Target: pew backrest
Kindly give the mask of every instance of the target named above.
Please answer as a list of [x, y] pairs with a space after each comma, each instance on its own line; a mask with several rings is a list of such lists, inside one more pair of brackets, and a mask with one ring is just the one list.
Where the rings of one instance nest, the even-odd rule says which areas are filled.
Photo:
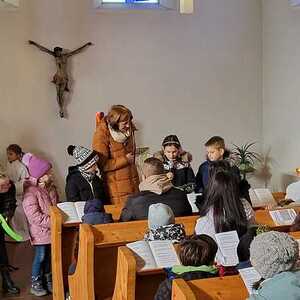
[[[64, 213], [57, 207], [55, 206], [50, 208], [51, 228], [51, 244], [52, 258], [53, 292], [53, 300], [65, 300], [65, 293], [68, 289], [68, 269], [72, 261], [73, 253], [78, 235], [79, 225], [81, 223], [64, 224]], [[122, 207], [118, 205], [105, 205], [105, 211], [112, 214], [114, 221], [118, 221], [121, 213]]]
[[166, 278], [165, 272], [161, 268], [157, 269], [151, 270], [138, 271], [137, 267], [136, 258], [132, 250], [124, 246], [118, 248], [118, 253], [117, 272], [116, 276], [114, 292], [112, 300], [133, 300], [138, 299], [149, 300], [153, 300], [160, 283]]
[[[289, 227], [290, 229], [291, 225], [278, 225], [275, 223], [274, 222], [269, 212], [269, 210], [265, 209], [267, 210], [256, 210], [255, 213], [255, 217], [257, 224], [261, 224], [266, 225], [273, 229], [273, 230], [282, 231], [289, 231]], [[291, 207], [292, 208], [298, 213], [300, 212], [300, 207], [298, 206], [296, 207]], [[275, 208], [278, 209], [285, 209], [290, 207], [283, 207], [284, 208]]]
[[[104, 299], [113, 295], [116, 276], [118, 246], [124, 246], [128, 243], [143, 239], [145, 233], [148, 228], [148, 224], [147, 220], [127, 222], [104, 224], [92, 226], [85, 224], [80, 224], [79, 245], [78, 259], [75, 273], [69, 276], [69, 285], [71, 298], [74, 300], [86, 299], [87, 300], [94, 300], [96, 295], [100, 299]], [[187, 234], [193, 234], [197, 218], [197, 216], [191, 216], [187, 217], [179, 217], [175, 219], [176, 223], [180, 223], [184, 225]], [[91, 256], [87, 257], [87, 253], [92, 253], [93, 265], [93, 270], [90, 264]], [[163, 278], [162, 271], [158, 277], [155, 273], [154, 279]], [[81, 287], [78, 291], [79, 282], [81, 282]], [[88, 244], [86, 243], [91, 240], [94, 241]], [[87, 282], [92, 283], [92, 285], [87, 285]], [[85, 291], [89, 290], [87, 295]], [[84, 283], [82, 278], [85, 278]], [[93, 252], [90, 248], [93, 248]]]
[[185, 281], [181, 279], [177, 279], [173, 280], [172, 289], [172, 299], [181, 300], [199, 299], [204, 300], [245, 300], [249, 295], [245, 286], [240, 276], [238, 274], [233, 276], [229, 276], [195, 280]]

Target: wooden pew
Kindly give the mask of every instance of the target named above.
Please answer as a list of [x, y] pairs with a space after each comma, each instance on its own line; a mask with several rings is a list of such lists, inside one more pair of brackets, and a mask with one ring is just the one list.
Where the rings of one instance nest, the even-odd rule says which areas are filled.
[[132, 300], [139, 299], [152, 300], [160, 284], [166, 277], [165, 273], [162, 269], [142, 271], [137, 271], [136, 259], [133, 253], [129, 248], [123, 246], [118, 248], [117, 269], [114, 292], [112, 300]]
[[117, 265], [116, 278], [114, 292], [112, 300], [120, 300], [118, 299], [127, 300], [135, 300], [136, 280], [136, 260], [133, 255], [130, 249], [124, 246], [118, 247], [118, 254]]
[[300, 231], [296, 231], [298, 232], [289, 232], [289, 236], [290, 234], [294, 239], [299, 240], [300, 240]]
[[[51, 236], [52, 266], [53, 288], [53, 300], [65, 300], [65, 292], [68, 288], [68, 269], [72, 261], [73, 252], [79, 228], [79, 223], [64, 224], [64, 217], [62, 211], [57, 207], [51, 207], [50, 211], [51, 225]], [[121, 206], [113, 205], [104, 205], [105, 209], [107, 213], [111, 213], [114, 220], [119, 220], [122, 208]]]
[[[136, 262], [133, 252], [127, 247], [119, 247], [118, 252], [117, 272], [114, 292], [113, 296], [113, 300], [128, 300], [143, 299], [143, 294], [146, 290], [150, 299], [153, 299], [155, 293], [161, 281], [165, 279], [165, 274], [162, 279], [162, 270], [143, 271], [139, 272], [137, 271]], [[176, 294], [174, 299], [197, 299], [196, 295], [200, 293], [194, 293], [192, 287], [183, 280], [176, 280], [177, 287], [176, 288]], [[239, 279], [235, 278], [227, 279], [226, 276], [224, 290], [220, 291], [220, 295], [224, 295], [229, 294], [228, 300], [232, 295], [225, 289], [231, 289], [231, 284], [243, 290], [244, 288]], [[290, 232], [288, 233], [296, 239], [300, 239], [300, 232]], [[220, 284], [219, 280], [211, 279], [213, 283]], [[153, 277], [149, 277], [152, 272]], [[203, 299], [212, 299], [208, 297]], [[223, 299], [222, 297], [215, 299]], [[206, 284], [204, 280], [204, 287]], [[213, 291], [215, 288], [211, 287]], [[154, 281], [153, 278], [157, 279]]]
[[[266, 225], [273, 229], [274, 230], [281, 231], [285, 232], [290, 230], [289, 229], [291, 225], [279, 225], [275, 224], [271, 216], [270, 215], [269, 210], [256, 210], [255, 213], [255, 217], [257, 224], [261, 224]], [[300, 207], [290, 207], [293, 208], [298, 214], [300, 211]], [[284, 208], [279, 208], [282, 209], [286, 209]]]
[[184, 279], [177, 279], [173, 280], [172, 289], [172, 299], [175, 300], [194, 300], [198, 299], [205, 300], [245, 300], [249, 295], [243, 281], [239, 275], [235, 275], [233, 276], [229, 276], [195, 280], [187, 281], [182, 280]]
[[[118, 247], [126, 245], [127, 243], [143, 239], [145, 233], [148, 228], [148, 220], [106, 224], [92, 226], [85, 224], [80, 224], [79, 247], [78, 259], [75, 273], [69, 276], [69, 287], [72, 300], [79, 300], [83, 299], [87, 300], [104, 299], [112, 296], [114, 291], [117, 263], [117, 257]], [[193, 234], [196, 222], [198, 216], [191, 216], [187, 217], [179, 217], [175, 219], [177, 223], [184, 224], [185, 228], [187, 234]], [[147, 278], [153, 277], [152, 283], [156, 288], [156, 283], [164, 278], [162, 271], [158, 277], [156, 271], [154, 274], [147, 273]], [[147, 299], [144, 295], [143, 299]]]
[[[64, 300], [65, 292], [68, 288], [68, 277], [67, 279], [68, 269], [72, 260], [73, 251], [75, 244], [76, 237], [78, 233], [78, 228], [79, 224], [63, 224], [63, 217], [61, 211], [56, 207], [51, 208], [51, 234], [52, 246], [53, 286], [53, 300]], [[258, 210], [256, 213], [257, 222], [261, 224], [265, 224], [277, 230], [283, 231], [287, 231], [289, 226], [281, 226], [279, 227], [275, 225], [267, 210]], [[121, 208], [113, 205], [105, 206], [106, 211], [112, 213], [115, 220], [119, 219]], [[191, 235], [194, 232], [190, 232]]]
[[[244, 300], [249, 296], [246, 288], [239, 274], [234, 276], [230, 276], [217, 278], [203, 279], [199, 280], [185, 281], [182, 279], [174, 279], [172, 287], [172, 300], [195, 300], [199, 299], [204, 300]], [[296, 239], [300, 239], [300, 231], [296, 232], [287, 233]]]
[[281, 200], [285, 199], [286, 193], [284, 192], [273, 192], [272, 194], [274, 198], [277, 203]]

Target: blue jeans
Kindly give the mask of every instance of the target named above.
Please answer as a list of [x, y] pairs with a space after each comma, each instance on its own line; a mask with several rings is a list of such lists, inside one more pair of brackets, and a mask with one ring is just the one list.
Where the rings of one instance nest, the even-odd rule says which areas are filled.
[[47, 274], [51, 272], [51, 247], [50, 243], [45, 245], [36, 245], [34, 246], [35, 250], [35, 253], [32, 266], [32, 278], [42, 277], [43, 274]]

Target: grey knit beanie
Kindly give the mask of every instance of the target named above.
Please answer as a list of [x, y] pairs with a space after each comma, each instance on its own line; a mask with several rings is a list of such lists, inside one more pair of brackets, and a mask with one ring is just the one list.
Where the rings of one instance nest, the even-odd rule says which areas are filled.
[[158, 204], [154, 204], [150, 205], [148, 213], [148, 225], [150, 229], [157, 229], [158, 227], [176, 223], [175, 222], [175, 218], [172, 210], [169, 206], [162, 203], [156, 203]]
[[79, 171], [85, 171], [87, 170], [95, 164], [99, 159], [99, 157], [96, 151], [91, 150], [81, 146], [77, 146], [69, 145], [67, 149], [68, 154], [74, 157], [77, 162]]
[[299, 257], [299, 247], [298, 242], [286, 233], [273, 231], [262, 233], [255, 237], [250, 246], [250, 259], [253, 266], [264, 279], [271, 278], [278, 273], [291, 270], [294, 266]]

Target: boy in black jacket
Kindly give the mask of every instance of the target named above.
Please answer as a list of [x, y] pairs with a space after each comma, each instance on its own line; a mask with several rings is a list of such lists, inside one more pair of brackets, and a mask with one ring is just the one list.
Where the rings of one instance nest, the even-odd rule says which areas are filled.
[[106, 198], [104, 190], [103, 182], [96, 173], [97, 171], [97, 161], [99, 160], [99, 156], [96, 152], [80, 146], [76, 146], [70, 145], [67, 149], [68, 153], [74, 157], [77, 161], [77, 165], [69, 167], [69, 172], [66, 179], [66, 185], [65, 189], [67, 200], [72, 202], [83, 201], [88, 201], [94, 199], [100, 199], [105, 202]]
[[[230, 164], [229, 155], [230, 157], [230, 151], [225, 148], [225, 142], [223, 138], [219, 136], [212, 136], [205, 144], [207, 155], [207, 160], [201, 164], [198, 170], [196, 177], [196, 182], [195, 193], [201, 193], [205, 192], [207, 186], [209, 181], [212, 176], [211, 171], [219, 164], [227, 164], [226, 168], [238, 179], [240, 194], [241, 198], [245, 198], [251, 205], [251, 202], [249, 192], [250, 185], [246, 179], [241, 179], [240, 172], [238, 167]], [[202, 206], [203, 196], [198, 199], [198, 205]]]
[[[16, 192], [14, 184], [10, 182], [8, 178], [0, 174], [0, 214], [5, 218], [9, 218], [9, 219], [13, 216], [16, 206], [16, 197], [15, 199]], [[5, 244], [5, 234], [3, 229], [0, 224], [0, 269], [2, 277], [2, 286], [4, 293], [13, 294], [19, 294], [20, 291], [18, 287], [16, 287], [10, 277], [9, 270], [9, 265], [6, 247]]]
[[172, 267], [171, 269], [167, 269], [167, 278], [160, 285], [153, 300], [170, 300], [172, 292], [172, 280], [176, 278], [181, 278], [185, 280], [204, 279], [202, 278], [218, 277], [218, 272], [217, 268], [213, 266], [218, 247], [215, 241], [210, 237], [206, 235], [194, 235], [180, 243], [179, 257], [182, 265]]

